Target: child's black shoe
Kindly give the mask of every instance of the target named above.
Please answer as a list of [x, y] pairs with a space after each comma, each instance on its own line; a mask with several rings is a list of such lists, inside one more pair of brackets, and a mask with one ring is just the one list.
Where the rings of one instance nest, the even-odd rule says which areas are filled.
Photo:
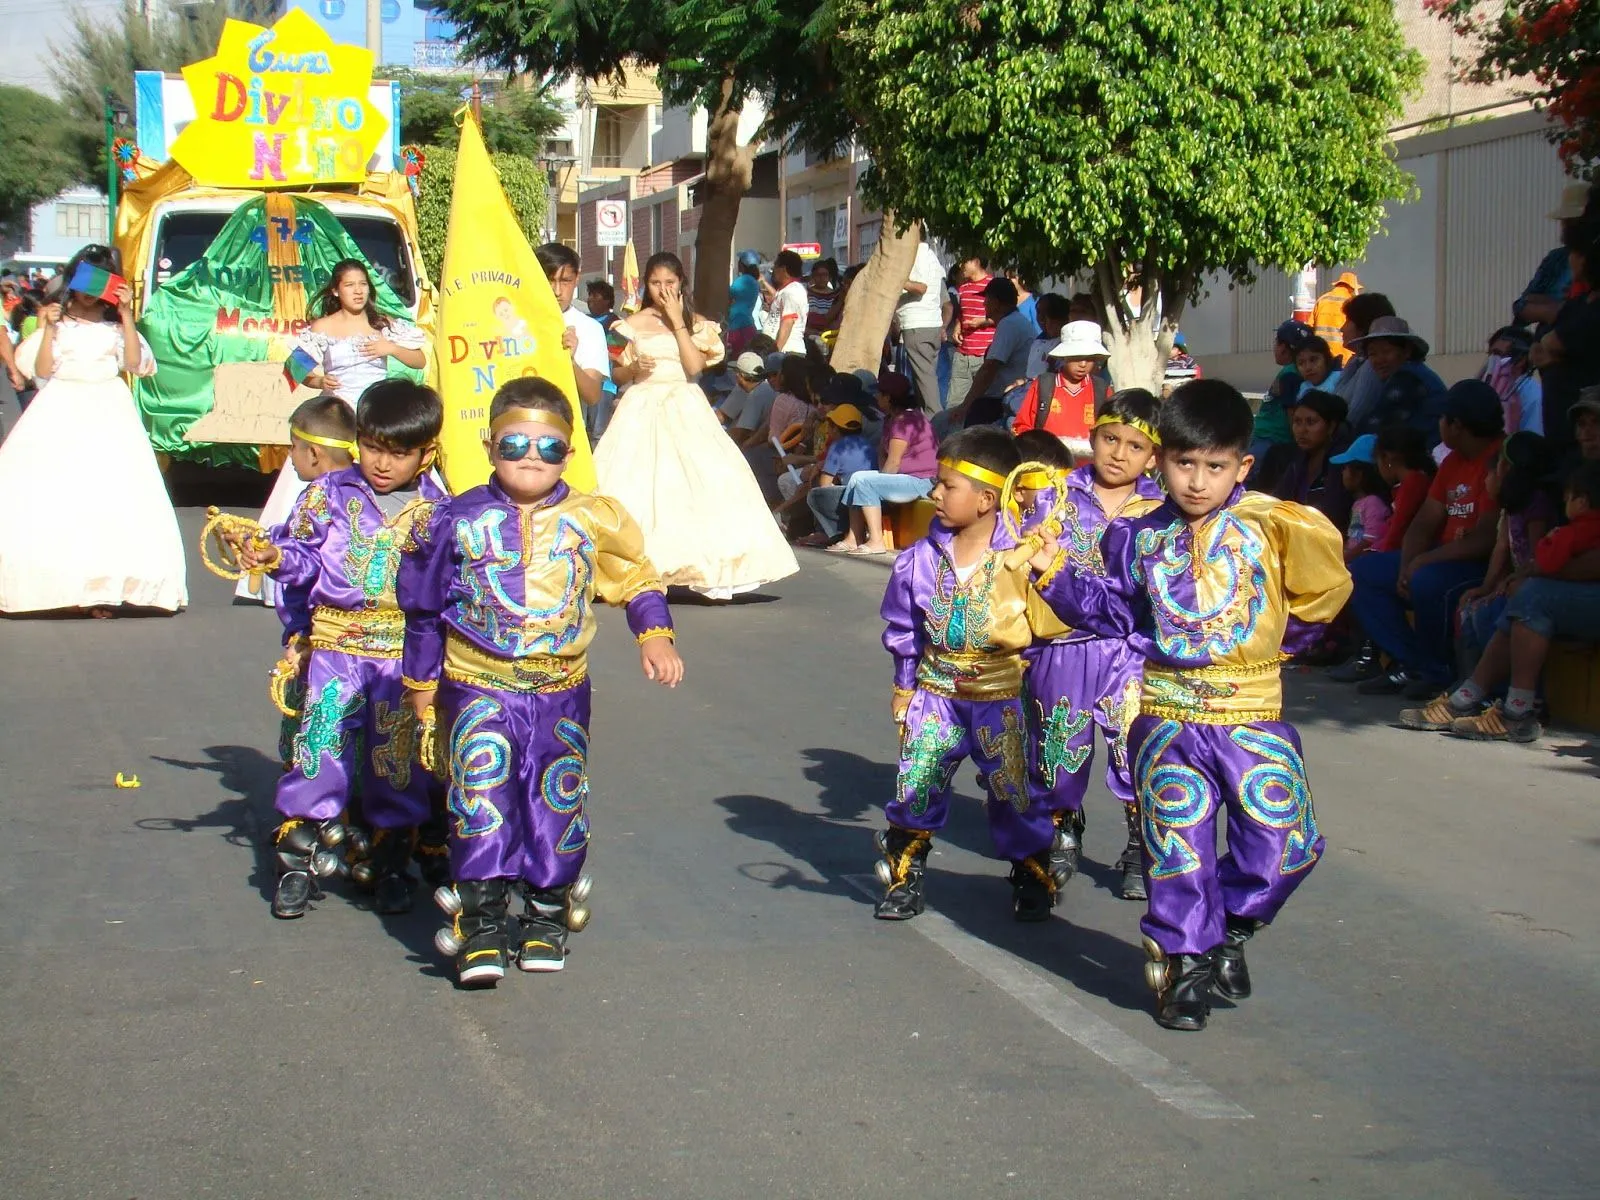
[[931, 835], [923, 831], [908, 830], [893, 826], [876, 836], [876, 842], [883, 857], [875, 866], [877, 878], [886, 888], [885, 895], [875, 906], [874, 917], [884, 920], [908, 920], [924, 910], [924, 883], [926, 859], [931, 845]]
[[1058, 891], [1050, 870], [1051, 852], [1047, 850], [1014, 862], [1010, 876], [1013, 892], [1013, 913], [1016, 921], [1028, 923], [1047, 921], [1055, 904]]
[[1199, 1031], [1205, 1028], [1210, 1010], [1210, 996], [1214, 974], [1214, 954], [1168, 956], [1148, 937], [1142, 943], [1149, 960], [1145, 968], [1146, 983], [1157, 993], [1156, 1020], [1162, 1027], [1178, 1031]]
[[1248, 998], [1253, 992], [1248, 966], [1244, 954], [1244, 945], [1259, 927], [1259, 923], [1251, 919], [1228, 916], [1225, 940], [1215, 951], [1215, 991], [1232, 1002]]

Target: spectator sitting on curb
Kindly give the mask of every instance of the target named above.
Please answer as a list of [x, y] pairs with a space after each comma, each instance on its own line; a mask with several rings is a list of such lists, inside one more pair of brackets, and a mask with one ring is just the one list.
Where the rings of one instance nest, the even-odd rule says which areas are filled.
[[1536, 325], [1535, 340], [1548, 331], [1569, 295], [1573, 281], [1568, 247], [1575, 223], [1584, 217], [1591, 200], [1591, 186], [1582, 182], [1565, 185], [1557, 208], [1547, 215], [1558, 224], [1560, 244], [1545, 255], [1528, 284], [1512, 306], [1513, 319], [1517, 326]]
[[1331, 456], [1328, 464], [1340, 470], [1343, 487], [1351, 499], [1350, 521], [1346, 530], [1345, 557], [1347, 563], [1374, 547], [1386, 533], [1392, 514], [1391, 487], [1377, 466], [1377, 436], [1368, 434], [1356, 439], [1344, 453]]
[[1315, 337], [1310, 327], [1299, 321], [1291, 320], [1282, 323], [1276, 331], [1273, 349], [1274, 362], [1280, 369], [1269, 387], [1255, 416], [1251, 453], [1255, 460], [1250, 487], [1271, 492], [1288, 460], [1289, 448], [1294, 445], [1288, 413], [1300, 391], [1303, 381], [1296, 368], [1297, 353]]
[[1411, 331], [1407, 322], [1398, 317], [1380, 317], [1373, 322], [1366, 336], [1348, 343], [1366, 357], [1366, 365], [1380, 385], [1376, 401], [1362, 418], [1350, 417], [1354, 433], [1377, 432], [1388, 425], [1405, 424], [1421, 430], [1431, 438], [1437, 434], [1440, 401], [1447, 389], [1443, 381], [1425, 362], [1429, 349], [1427, 341]]
[[1338, 362], [1327, 342], [1322, 338], [1314, 336], [1296, 351], [1296, 369], [1303, 382], [1298, 395], [1302, 396], [1313, 389], [1336, 393], [1341, 373]]
[[[1497, 458], [1503, 434], [1500, 398], [1482, 381], [1466, 379], [1449, 390], [1439, 433], [1451, 451], [1435, 476], [1426, 501], [1406, 532], [1400, 553], [1365, 553], [1352, 564], [1354, 613], [1365, 633], [1398, 664], [1390, 672], [1358, 684], [1361, 694], [1389, 695], [1403, 692], [1419, 701], [1431, 698], [1453, 675], [1451, 640], [1454, 611], [1460, 594], [1481, 582], [1496, 538], [1498, 509], [1487, 490], [1487, 477]], [[1408, 608], [1415, 623], [1407, 621]]]
[[1367, 334], [1372, 323], [1380, 317], [1395, 317], [1395, 311], [1387, 296], [1374, 292], [1363, 292], [1351, 298], [1344, 306], [1345, 324], [1342, 333], [1342, 346], [1353, 352], [1353, 357], [1345, 360], [1336, 392], [1346, 400], [1349, 410], [1348, 419], [1353, 427], [1363, 426], [1370, 411], [1377, 405], [1382, 386], [1356, 341]]
[[1570, 411], [1583, 388], [1600, 384], [1600, 286], [1600, 216], [1580, 222], [1568, 246], [1575, 290], [1581, 284], [1584, 290], [1561, 305], [1552, 326], [1530, 349], [1530, 362], [1541, 371], [1545, 435], [1564, 449], [1572, 428]]
[[1505, 424], [1508, 434], [1519, 432], [1543, 433], [1542, 385], [1529, 360], [1532, 338], [1525, 330], [1515, 326], [1505, 326], [1495, 332], [1489, 340], [1486, 360], [1478, 377], [1491, 385], [1501, 397], [1505, 410]]
[[846, 486], [859, 472], [876, 470], [878, 448], [864, 435], [864, 415], [854, 403], [845, 403], [831, 410], [826, 420], [839, 431], [830, 443], [806, 502], [809, 506], [818, 530], [796, 544], [813, 548], [826, 547], [844, 536], [847, 520], [842, 501]]
[[[1552, 640], [1562, 638], [1590, 642], [1600, 641], [1600, 461], [1582, 463], [1565, 483], [1564, 494], [1568, 524], [1546, 535], [1535, 548], [1535, 575], [1508, 587], [1508, 598], [1495, 631], [1470, 677], [1445, 698], [1443, 707], [1454, 714], [1446, 732], [1466, 739], [1532, 742], [1544, 733], [1536, 711], [1537, 691]], [[1443, 715], [1437, 702], [1426, 709], [1401, 714], [1412, 719], [1411, 728], [1438, 727], [1420, 723], [1428, 714]], [[1479, 714], [1477, 709], [1502, 682], [1507, 685], [1504, 701]]]
[[1347, 531], [1352, 500], [1343, 483], [1341, 467], [1332, 463], [1332, 455], [1349, 441], [1343, 432], [1346, 409], [1344, 401], [1331, 392], [1314, 389], [1301, 395], [1291, 414], [1292, 425], [1297, 451], [1273, 493], [1280, 499], [1308, 505], [1323, 513], [1342, 534]]
[[850, 529], [844, 539], [829, 548], [829, 552], [880, 555], [888, 553], [883, 541], [883, 503], [908, 503], [930, 495], [938, 472], [937, 455], [938, 443], [922, 403], [903, 376], [885, 372], [879, 376], [877, 403], [888, 418], [884, 425], [879, 471], [863, 470], [855, 473], [846, 487], [842, 502], [849, 510]]
[[719, 419], [723, 420], [734, 442], [742, 448], [760, 444], [776, 393], [772, 377], [781, 367], [783, 356], [775, 351], [775, 342], [767, 335], [757, 335], [749, 343], [751, 348], [735, 360], [733, 375], [734, 386], [718, 410]]

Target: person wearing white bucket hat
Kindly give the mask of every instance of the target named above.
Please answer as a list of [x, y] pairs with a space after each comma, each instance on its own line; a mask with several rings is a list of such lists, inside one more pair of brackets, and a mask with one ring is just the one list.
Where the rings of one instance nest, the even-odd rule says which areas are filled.
[[1088, 453], [1090, 434], [1098, 408], [1109, 393], [1109, 386], [1095, 371], [1110, 355], [1103, 341], [1101, 326], [1092, 321], [1074, 321], [1064, 327], [1061, 340], [1048, 354], [1050, 369], [1033, 381], [1023, 394], [1012, 430], [1018, 434], [1034, 429], [1041, 429], [1058, 437], [1077, 453]]

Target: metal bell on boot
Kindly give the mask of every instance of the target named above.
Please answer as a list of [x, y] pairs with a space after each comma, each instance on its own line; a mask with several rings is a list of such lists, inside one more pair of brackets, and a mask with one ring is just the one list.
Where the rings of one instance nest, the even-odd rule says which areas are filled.
[[346, 840], [346, 827], [338, 819], [330, 819], [320, 823], [317, 828], [317, 834], [318, 840], [323, 847], [330, 849], [337, 847]]
[[434, 944], [437, 950], [447, 958], [453, 959], [459, 954], [464, 943], [452, 925], [441, 928], [435, 935]]
[[585, 903], [591, 894], [593, 886], [593, 879], [590, 874], [584, 873], [569, 887], [567, 899], [570, 905], [576, 905]]
[[434, 901], [438, 908], [448, 916], [453, 918], [460, 915], [462, 911], [462, 904], [459, 894], [453, 884], [437, 888], [433, 894]]

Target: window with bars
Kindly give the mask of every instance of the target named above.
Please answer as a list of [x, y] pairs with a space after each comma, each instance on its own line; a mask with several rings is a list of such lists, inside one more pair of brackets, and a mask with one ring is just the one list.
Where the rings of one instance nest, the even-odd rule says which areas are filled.
[[106, 212], [103, 206], [91, 204], [58, 203], [55, 207], [56, 236], [103, 242], [106, 238]]

